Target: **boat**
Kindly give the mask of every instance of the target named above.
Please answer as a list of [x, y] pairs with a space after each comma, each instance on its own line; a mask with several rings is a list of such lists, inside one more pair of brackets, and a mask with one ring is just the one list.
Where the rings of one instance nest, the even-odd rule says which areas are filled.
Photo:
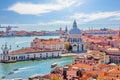
[[51, 63], [51, 68], [53, 68], [57, 66], [57, 63], [53, 63], [52, 65]]
[[4, 79], [7, 77], [5, 76], [0, 77], [3, 79]]
[[12, 71], [18, 71], [20, 69], [17, 68]]
[[25, 80], [21, 78], [13, 78], [15, 79], [11, 79], [14, 80]]
[[12, 71], [7, 74], [9, 75], [14, 74], [14, 72]]

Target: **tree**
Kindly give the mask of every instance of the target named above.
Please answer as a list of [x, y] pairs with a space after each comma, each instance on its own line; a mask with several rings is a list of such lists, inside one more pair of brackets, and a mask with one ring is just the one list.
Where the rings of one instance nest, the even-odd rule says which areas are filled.
[[81, 70], [78, 70], [76, 73], [76, 74], [78, 77], [82, 77], [82, 73]]
[[69, 51], [73, 50], [72, 49], [72, 47], [69, 42], [65, 42], [64, 46], [65, 44], [65, 49]]
[[68, 50], [69, 51], [73, 50], [72, 49], [72, 46], [70, 44]]
[[70, 45], [69, 42], [65, 42], [64, 45], [65, 45], [65, 49], [68, 50]]
[[112, 36], [107, 36], [107, 38], [112, 40], [113, 39]]
[[52, 78], [54, 79], [50, 79], [53, 80], [62, 80], [59, 78]]
[[53, 40], [53, 38], [49, 38], [49, 40]]

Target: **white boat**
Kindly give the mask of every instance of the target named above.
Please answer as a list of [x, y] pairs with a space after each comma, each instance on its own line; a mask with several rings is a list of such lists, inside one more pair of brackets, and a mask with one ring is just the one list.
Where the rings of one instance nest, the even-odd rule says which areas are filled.
[[53, 68], [57, 66], [57, 63], [53, 63], [52, 65], [51, 63], [51, 68]]

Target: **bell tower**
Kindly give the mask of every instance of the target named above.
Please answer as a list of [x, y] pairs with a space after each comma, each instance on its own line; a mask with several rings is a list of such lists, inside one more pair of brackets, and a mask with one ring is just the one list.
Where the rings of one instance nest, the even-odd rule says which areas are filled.
[[3, 44], [1, 48], [2, 50], [2, 60], [1, 58], [2, 62], [5, 62], [9, 60], [9, 50], [12, 48], [8, 48], [6, 43], [4, 46]]

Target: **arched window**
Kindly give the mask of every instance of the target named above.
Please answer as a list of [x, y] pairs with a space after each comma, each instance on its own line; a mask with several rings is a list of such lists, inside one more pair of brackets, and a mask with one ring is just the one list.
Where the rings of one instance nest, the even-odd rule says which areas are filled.
[[42, 58], [42, 54], [40, 54], [40, 58]]
[[36, 54], [34, 54], [34, 58], [36, 58]]
[[54, 57], [54, 53], [52, 53], [52, 57]]
[[17, 57], [16, 55], [16, 59], [17, 61]]
[[29, 55], [27, 55], [27, 59], [29, 59]]
[[10, 60], [10, 56], [8, 56], [8, 60]]
[[82, 52], [84, 49], [84, 45], [82, 43]]
[[46, 58], [48, 58], [48, 53], [46, 53]]

